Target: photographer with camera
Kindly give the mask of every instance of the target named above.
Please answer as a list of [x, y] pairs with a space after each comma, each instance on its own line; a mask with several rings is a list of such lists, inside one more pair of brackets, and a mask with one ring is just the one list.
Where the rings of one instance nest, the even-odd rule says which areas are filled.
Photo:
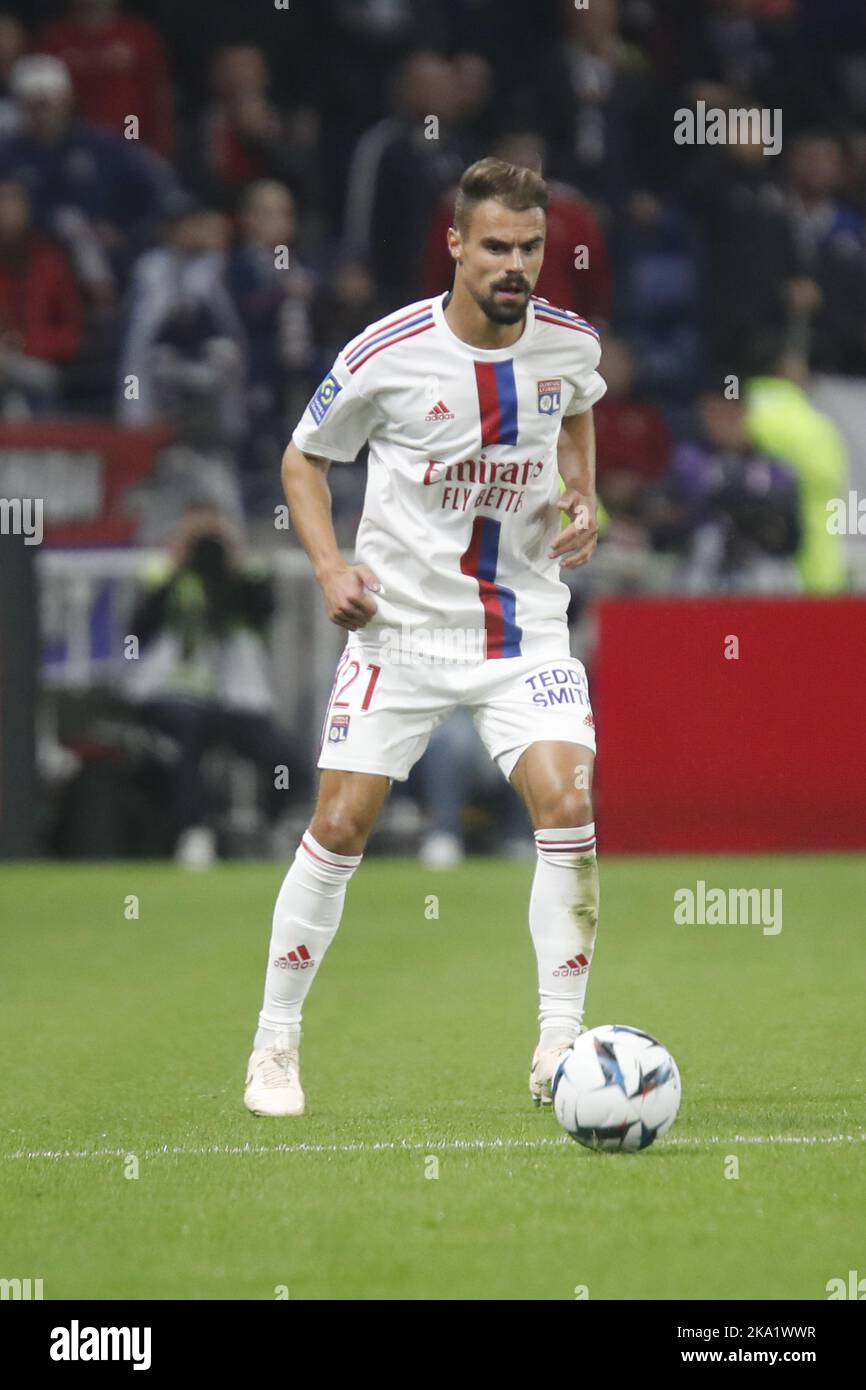
[[274, 607], [270, 578], [244, 562], [239, 536], [223, 517], [208, 508], [190, 511], [180, 523], [169, 558], [147, 576], [148, 589], [133, 615], [131, 631], [138, 637], [140, 651], [127, 692], [144, 724], [169, 736], [178, 746], [173, 772], [173, 807], [177, 861], [189, 867], [207, 867], [216, 856], [216, 836], [209, 822], [211, 810], [206, 782], [202, 775], [202, 757], [212, 747], [226, 747], [253, 763], [261, 774], [263, 812], [273, 821], [285, 803], [275, 785], [275, 769], [294, 766], [292, 740], [274, 720], [275, 703], [270, 682], [267, 633]]

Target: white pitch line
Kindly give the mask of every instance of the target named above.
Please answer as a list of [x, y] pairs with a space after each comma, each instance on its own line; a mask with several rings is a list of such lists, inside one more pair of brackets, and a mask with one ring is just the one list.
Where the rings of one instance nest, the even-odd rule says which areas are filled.
[[[307, 1143], [260, 1145], [216, 1145], [196, 1147], [164, 1145], [137, 1153], [135, 1148], [49, 1151], [18, 1151], [4, 1155], [4, 1161], [125, 1158], [131, 1154], [146, 1159], [175, 1156], [287, 1154], [345, 1154], [410, 1151], [428, 1152], [441, 1151], [488, 1151], [516, 1149], [539, 1149], [569, 1145], [568, 1135], [559, 1137], [528, 1139], [460, 1139], [422, 1142], [416, 1141], [393, 1141], [326, 1144]], [[752, 1144], [817, 1145], [866, 1142], [866, 1133], [825, 1136], [759, 1135], [711, 1136], [704, 1138], [688, 1136], [673, 1136], [659, 1141], [664, 1146], [688, 1146]]]

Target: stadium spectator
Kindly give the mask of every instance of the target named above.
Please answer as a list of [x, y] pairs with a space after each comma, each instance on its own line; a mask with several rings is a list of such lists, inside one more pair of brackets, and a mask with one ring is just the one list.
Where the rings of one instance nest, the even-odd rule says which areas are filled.
[[647, 519], [657, 550], [678, 552], [682, 562], [674, 586], [682, 592], [797, 592], [799, 585], [792, 559], [801, 541], [800, 501], [797, 479], [786, 465], [754, 444], [747, 431], [745, 402], [723, 396], [715, 384], [699, 397], [700, 427], [697, 437], [676, 447], [670, 469], [647, 508]]
[[314, 201], [317, 184], [318, 117], [309, 107], [299, 107], [287, 114], [277, 106], [272, 95], [267, 60], [262, 50], [251, 44], [231, 44], [218, 49], [211, 62], [210, 77], [212, 100], [196, 123], [183, 167], [188, 184], [210, 203], [221, 207], [234, 208], [238, 195], [249, 182], [267, 178], [285, 182], [302, 201]]
[[608, 513], [615, 516], [618, 511], [640, 509], [640, 499], [648, 484], [655, 482], [665, 473], [669, 463], [670, 437], [662, 415], [652, 403], [637, 398], [634, 393], [634, 360], [627, 344], [622, 339], [606, 336], [604, 342], [602, 361], [607, 392], [594, 408], [597, 457], [597, 487]]
[[638, 162], [638, 134], [648, 98], [646, 86], [646, 62], [640, 50], [622, 37], [618, 0], [595, 0], [587, 7], [577, 9], [571, 0], [559, 0], [560, 33], [542, 49], [529, 89], [517, 107], [528, 124], [539, 111], [551, 151], [550, 174], [563, 179], [603, 206], [617, 208], [637, 182]]
[[369, 324], [383, 316], [385, 309], [368, 265], [362, 258], [349, 252], [344, 252], [335, 257], [328, 276], [322, 282], [319, 294], [312, 307], [315, 338], [319, 355], [317, 376], [329, 370], [337, 353]]
[[[610, 269], [605, 238], [592, 207], [576, 191], [564, 184], [552, 180], [543, 266], [534, 292], [557, 306], [575, 310], [596, 325], [607, 323], [611, 311]], [[425, 248], [422, 280], [423, 292], [428, 295], [443, 293], [452, 286], [454, 267], [446, 242], [446, 232], [452, 221], [455, 187], [450, 192], [432, 221]], [[543, 169], [546, 161], [545, 141], [537, 133], [511, 134], [499, 140], [492, 151], [496, 156], [518, 165]]]
[[215, 443], [236, 442], [245, 427], [242, 390], [244, 333], [234, 305], [224, 283], [229, 226], [221, 215], [209, 212], [187, 195], [178, 192], [167, 200], [163, 216], [163, 244], [145, 252], [134, 265], [127, 306], [127, 322], [118, 387], [118, 419], [127, 424], [146, 424], [166, 419], [189, 426], [191, 412]]
[[780, 53], [787, 28], [775, 22], [789, 16], [791, 6], [775, 0], [772, 7], [757, 0], [712, 0], [712, 4], [697, 7], [688, 20], [688, 42], [686, 58], [689, 70], [694, 76], [715, 84], [722, 84], [753, 97], [763, 93], [773, 70], [774, 58]]
[[811, 403], [803, 385], [804, 375], [798, 380], [790, 358], [773, 374], [752, 377], [746, 385], [744, 430], [755, 446], [782, 460], [798, 480], [801, 503], [802, 539], [795, 558], [803, 590], [813, 594], [838, 593], [847, 587], [847, 565], [842, 538], [828, 530], [828, 501], [844, 496], [848, 483], [846, 450], [841, 435], [831, 420]]
[[[322, 112], [323, 172], [326, 209], [331, 224], [341, 225], [345, 212], [345, 195], [349, 165], [359, 134], [387, 115], [395, 69], [407, 53], [422, 46], [419, 19], [421, 0], [392, 0], [385, 6], [378, 0], [332, 0], [327, 10], [327, 79], [320, 84], [319, 103]], [[435, 7], [440, 29], [444, 11], [439, 3]]]
[[456, 184], [469, 158], [457, 135], [461, 108], [461, 88], [452, 64], [436, 54], [416, 51], [402, 65], [394, 90], [392, 114], [366, 131], [356, 146], [349, 173], [344, 234], [345, 245], [366, 258], [388, 308], [417, 299], [421, 293], [423, 253], [431, 219], [439, 206], [444, 192]]
[[474, 149], [491, 149], [499, 133], [501, 126], [495, 99], [495, 75], [488, 60], [476, 52], [460, 52], [452, 59], [452, 68], [457, 85], [458, 95], [459, 122], [463, 139]]
[[119, 0], [68, 0], [68, 16], [45, 25], [38, 37], [38, 50], [56, 56], [67, 66], [74, 88], [79, 117], [117, 135], [126, 135], [130, 115], [138, 118], [138, 139], [167, 159], [173, 158], [175, 144], [173, 98], [166, 54], [158, 31], [145, 19], [122, 14]]
[[333, 0], [328, 14], [329, 36], [335, 64], [333, 90], [327, 93], [327, 102], [347, 117], [346, 132], [357, 135], [357, 130], [384, 113], [385, 94], [395, 66], [406, 52], [416, 46], [419, 0], [392, 0], [385, 6], [378, 0]]
[[213, 862], [217, 847], [202, 760], [209, 748], [224, 747], [251, 761], [260, 773], [262, 808], [273, 821], [284, 807], [286, 782], [279, 786], [278, 768], [288, 769], [290, 779], [297, 764], [291, 740], [274, 722], [275, 702], [270, 682], [267, 636], [274, 605], [270, 579], [244, 562], [239, 537], [223, 518], [206, 509], [187, 513], [176, 530], [169, 560], [148, 571], [146, 592], [132, 617], [131, 631], [138, 637], [141, 655], [131, 671], [128, 694], [144, 724], [172, 737], [179, 751], [174, 768], [172, 814], [178, 861], [186, 867], [203, 868]]
[[28, 193], [22, 185], [9, 181], [0, 183], [0, 393], [4, 413], [12, 406], [19, 415], [23, 407], [29, 413], [47, 414], [60, 408], [60, 365], [72, 359], [80, 347], [82, 325], [82, 308], [79, 293], [68, 261], [62, 250], [32, 229]]
[[290, 422], [299, 417], [313, 388], [314, 349], [311, 316], [317, 280], [296, 254], [295, 202], [287, 188], [276, 181], [261, 180], [246, 188], [241, 207], [241, 237], [228, 262], [227, 284], [245, 334], [247, 436], [243, 446], [242, 472], [247, 510], [262, 510], [282, 501], [279, 473], [280, 459], [289, 435]]
[[[844, 200], [862, 217], [866, 217], [866, 127], [851, 128], [845, 135], [845, 170], [843, 192]], [[864, 66], [864, 85], [866, 85], [866, 66]]]
[[628, 341], [633, 353], [636, 391], [653, 396], [672, 425], [690, 416], [688, 405], [700, 385], [704, 350], [699, 324], [698, 281], [699, 276], [695, 230], [685, 213], [670, 199], [641, 190], [631, 195], [621, 213], [613, 238], [616, 287], [613, 316], [616, 329]]
[[862, 215], [840, 199], [845, 173], [841, 144], [834, 136], [805, 132], [794, 140], [787, 158], [788, 205], [801, 275], [810, 278], [819, 290], [811, 323], [810, 364], [814, 370], [862, 374], [866, 371], [866, 231]]
[[693, 167], [684, 184], [699, 243], [701, 325], [712, 365], [736, 359], [744, 342], [757, 335], [776, 340], [787, 322], [789, 284], [800, 272], [800, 259], [782, 189], [773, 173], [775, 162], [766, 156], [758, 139], [708, 148], [693, 155]]
[[[478, 154], [488, 152], [502, 125], [502, 112], [510, 109], [514, 88], [511, 73], [525, 62], [526, 46], [534, 47], [547, 22], [544, 6], [534, 9], [530, 34], [519, 6], [504, 6], [497, 0], [447, 0], [386, 0], [332, 0], [327, 12], [327, 81], [322, 83], [319, 97], [323, 118], [323, 184], [327, 212], [334, 221], [344, 218], [347, 174], [360, 131], [366, 131], [388, 115], [395, 75], [408, 54], [421, 51], [451, 55], [462, 141], [469, 146], [465, 163]], [[427, 107], [422, 114], [440, 114], [439, 106]]]
[[0, 143], [0, 178], [12, 178], [29, 188], [36, 223], [66, 243], [80, 277], [88, 285], [103, 292], [115, 275], [124, 275], [127, 255], [135, 248], [137, 238], [145, 238], [162, 198], [175, 181], [169, 166], [155, 155], [123, 139], [73, 117], [71, 80], [64, 64], [50, 55], [33, 55], [20, 58], [12, 70], [11, 89], [21, 116], [20, 130]]
[[0, 140], [10, 136], [20, 125], [20, 111], [12, 97], [10, 87], [11, 72], [15, 64], [25, 51], [26, 45], [26, 33], [23, 26], [17, 18], [9, 14], [0, 14]]

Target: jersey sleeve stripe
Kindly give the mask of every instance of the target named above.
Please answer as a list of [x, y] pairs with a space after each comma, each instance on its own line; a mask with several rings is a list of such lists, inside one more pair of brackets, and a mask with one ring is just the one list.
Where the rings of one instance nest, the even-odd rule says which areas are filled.
[[591, 336], [597, 341], [601, 340], [598, 332], [590, 326], [582, 321], [573, 321], [566, 319], [558, 319], [536, 310], [535, 315], [536, 320], [546, 322]]
[[557, 317], [568, 323], [578, 323], [596, 333], [594, 326], [575, 312], [551, 305], [546, 301], [533, 296], [532, 299], [535, 312], [553, 317]]
[[347, 362], [351, 362], [361, 351], [365, 346], [373, 342], [378, 341], [386, 335], [398, 330], [400, 324], [406, 324], [410, 320], [414, 321], [419, 320], [424, 315], [432, 315], [430, 304], [425, 304], [395, 319], [389, 321], [354, 341], [346, 351], [345, 356]]
[[349, 366], [349, 371], [353, 374], [368, 361], [379, 352], [396, 344], [426, 331], [435, 326], [433, 317], [408, 331], [401, 332], [397, 337], [391, 337], [377, 346], [373, 346], [359, 359], [355, 360], [354, 364]]

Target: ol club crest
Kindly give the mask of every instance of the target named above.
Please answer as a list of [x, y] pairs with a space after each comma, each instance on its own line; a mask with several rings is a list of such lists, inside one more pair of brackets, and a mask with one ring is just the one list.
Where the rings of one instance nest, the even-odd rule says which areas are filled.
[[561, 395], [561, 378], [541, 380], [537, 382], [538, 392], [538, 409], [540, 413], [551, 415], [558, 413], [560, 409]]

